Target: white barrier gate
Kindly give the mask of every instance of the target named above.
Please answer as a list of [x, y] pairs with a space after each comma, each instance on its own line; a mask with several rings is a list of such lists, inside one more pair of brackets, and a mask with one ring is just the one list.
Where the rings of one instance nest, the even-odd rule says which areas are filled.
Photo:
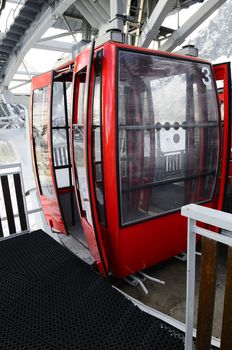
[[186, 350], [193, 350], [193, 332], [194, 312], [195, 290], [195, 272], [196, 240], [196, 234], [200, 235], [207, 238], [224, 244], [232, 248], [232, 238], [227, 236], [223, 234], [218, 234], [212, 231], [197, 226], [196, 222], [199, 221], [203, 223], [211, 225], [227, 231], [232, 231], [232, 214], [227, 213], [194, 204], [189, 204], [181, 208], [181, 214], [188, 218], [188, 234], [187, 257], [187, 280], [186, 303], [186, 324], [185, 347]]

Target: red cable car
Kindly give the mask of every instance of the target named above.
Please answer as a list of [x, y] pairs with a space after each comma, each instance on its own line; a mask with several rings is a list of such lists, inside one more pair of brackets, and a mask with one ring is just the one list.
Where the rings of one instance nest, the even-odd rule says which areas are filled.
[[[144, 269], [186, 250], [186, 221], [180, 214], [181, 206], [191, 203], [199, 203], [209, 207], [220, 208], [223, 199], [226, 175], [228, 164], [221, 162], [220, 113], [214, 73], [209, 62], [198, 58], [186, 57], [112, 42], [108, 42], [94, 49], [94, 45], [83, 50], [74, 61], [32, 79], [32, 111], [31, 136], [33, 148], [35, 171], [44, 211], [50, 225], [55, 229], [68, 234], [78, 231], [85, 238], [89, 248], [102, 274], [123, 277]], [[224, 136], [223, 153], [228, 154], [229, 139]], [[219, 167], [223, 167], [219, 182]], [[71, 112], [71, 95], [73, 99]], [[229, 76], [229, 69], [225, 75]]]

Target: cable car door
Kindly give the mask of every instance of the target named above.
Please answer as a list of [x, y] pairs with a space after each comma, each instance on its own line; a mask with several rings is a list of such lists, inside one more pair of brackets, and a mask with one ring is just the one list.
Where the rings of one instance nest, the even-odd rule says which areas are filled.
[[55, 180], [53, 174], [52, 167], [51, 146], [51, 142], [50, 138], [51, 134], [51, 119], [50, 115], [51, 111], [51, 87], [53, 75], [53, 72], [48, 72], [32, 79], [31, 108], [31, 122], [30, 131], [31, 135], [32, 155], [37, 186], [41, 202], [46, 219], [50, 227], [64, 233], [66, 232], [62, 218], [56, 192]]
[[[223, 106], [221, 103], [221, 110], [222, 144], [221, 162], [220, 177], [220, 187], [218, 205], [218, 210], [225, 210], [225, 204], [227, 188], [229, 177], [230, 154], [231, 142], [231, 73], [230, 62], [226, 63], [213, 65], [216, 83], [218, 81], [223, 84], [223, 91], [224, 89], [223, 98]], [[224, 107], [224, 111], [222, 111], [222, 106]]]
[[84, 233], [86, 237], [90, 251], [97, 264], [98, 268], [103, 275], [107, 275], [108, 269], [108, 265], [101, 236], [98, 219], [96, 215], [96, 204], [92, 195], [91, 186], [92, 177], [91, 158], [91, 114], [92, 94], [94, 81], [93, 71], [94, 41], [91, 46], [90, 50], [85, 50], [76, 60], [74, 70], [74, 90], [73, 113], [73, 127], [71, 141], [73, 169], [75, 191], [79, 207], [81, 221]]

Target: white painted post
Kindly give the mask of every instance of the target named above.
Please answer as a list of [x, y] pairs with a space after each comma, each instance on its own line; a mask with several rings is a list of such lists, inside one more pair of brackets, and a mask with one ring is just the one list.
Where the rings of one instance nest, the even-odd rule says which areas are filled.
[[193, 346], [193, 331], [194, 313], [195, 291], [195, 254], [196, 240], [196, 236], [194, 232], [194, 228], [196, 224], [196, 220], [188, 218], [188, 233], [187, 252], [188, 250], [187, 259], [187, 277], [186, 300], [186, 323], [185, 346], [185, 350], [192, 350]]

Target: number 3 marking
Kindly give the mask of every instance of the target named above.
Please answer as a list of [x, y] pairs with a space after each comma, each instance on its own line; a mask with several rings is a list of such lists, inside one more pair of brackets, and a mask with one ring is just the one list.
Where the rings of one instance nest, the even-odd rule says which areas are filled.
[[203, 67], [202, 70], [201, 70], [204, 75], [204, 78], [202, 78], [202, 81], [204, 85], [212, 84], [211, 83], [211, 78], [210, 71], [208, 67]]

